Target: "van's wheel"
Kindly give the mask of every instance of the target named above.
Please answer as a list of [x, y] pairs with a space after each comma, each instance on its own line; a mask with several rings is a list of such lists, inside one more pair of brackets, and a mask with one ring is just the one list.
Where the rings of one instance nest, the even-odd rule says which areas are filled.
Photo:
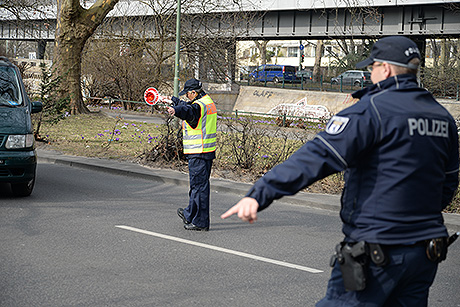
[[354, 84], [356, 86], [361, 86], [361, 82], [359, 81], [355, 81]]
[[273, 83], [276, 84], [280, 82], [280, 81], [278, 77], [274, 77], [273, 79]]
[[334, 80], [330, 83], [333, 85], [338, 85], [338, 81]]
[[29, 180], [31, 181], [20, 183], [11, 183], [11, 188], [14, 195], [18, 197], [24, 197], [29, 196], [32, 192], [34, 187], [35, 179], [34, 177], [33, 179]]

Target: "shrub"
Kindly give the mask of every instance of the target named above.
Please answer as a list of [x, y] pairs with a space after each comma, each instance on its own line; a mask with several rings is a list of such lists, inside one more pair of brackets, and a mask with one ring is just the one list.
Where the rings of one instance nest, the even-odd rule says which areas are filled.
[[70, 97], [62, 98], [58, 98], [57, 92], [60, 82], [61, 76], [55, 77], [51, 69], [46, 68], [45, 63], [40, 63], [42, 77], [40, 85], [40, 90], [37, 99], [41, 101], [43, 105], [42, 113], [36, 114], [32, 117], [35, 127], [34, 132], [34, 136], [36, 140], [43, 140], [40, 136], [40, 128], [43, 122], [48, 123], [52, 125], [55, 124], [61, 120], [65, 114], [69, 112]]

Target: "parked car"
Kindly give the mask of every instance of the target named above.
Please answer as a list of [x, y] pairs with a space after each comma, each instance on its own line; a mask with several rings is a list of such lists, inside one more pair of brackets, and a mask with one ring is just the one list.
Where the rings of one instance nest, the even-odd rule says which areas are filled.
[[249, 77], [251, 81], [272, 82], [277, 83], [283, 81], [283, 77], [285, 81], [296, 81], [296, 67], [285, 65], [267, 64], [265, 65], [261, 65], [250, 73]]
[[301, 70], [296, 72], [296, 76], [297, 80], [302, 80], [303, 78], [303, 81], [311, 81], [313, 76], [313, 72], [308, 70]]
[[0, 57], [0, 182], [10, 183], [13, 194], [17, 196], [29, 196], [32, 192], [35, 182], [37, 159], [34, 144], [33, 126], [31, 120], [31, 113], [41, 112], [43, 106], [41, 102], [31, 102], [28, 97], [18, 68], [5, 57]]
[[371, 78], [371, 73], [366, 71], [354, 70], [348, 70], [336, 77], [331, 79], [331, 84], [338, 84], [347, 85], [362, 86], [360, 85], [366, 86], [372, 84]]

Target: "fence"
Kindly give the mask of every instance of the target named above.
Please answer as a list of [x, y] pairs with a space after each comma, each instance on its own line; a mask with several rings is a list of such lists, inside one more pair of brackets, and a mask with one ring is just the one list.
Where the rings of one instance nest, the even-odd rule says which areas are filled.
[[[367, 86], [362, 78], [359, 84], [351, 82], [352, 83], [347, 84], [340, 78], [336, 84], [330, 81], [325, 81], [324, 75], [321, 75], [319, 83], [307, 78], [302, 77], [295, 80], [287, 80], [283, 77], [280, 82], [267, 81], [268, 77], [261, 81], [248, 79], [237, 82], [241, 85], [254, 85], [259, 86], [280, 88], [304, 90], [313, 90], [339, 92], [353, 92], [357, 90], [362, 89]], [[439, 89], [440, 82], [435, 82], [435, 84], [426, 80], [426, 82], [421, 81], [420, 87], [425, 87], [437, 97], [454, 99], [459, 102], [460, 96], [460, 84], [453, 82], [441, 82], [442, 87]]]
[[[314, 107], [304, 112], [299, 112], [297, 107], [295, 114], [289, 114], [290, 112], [284, 109], [280, 111], [274, 108], [277, 114], [273, 113], [250, 112], [235, 110], [225, 110], [217, 109], [218, 113], [223, 114], [234, 114], [236, 118], [243, 116], [253, 116], [273, 119], [276, 121], [271, 124], [276, 124], [285, 127], [297, 121], [302, 123], [307, 122], [326, 123], [332, 115], [324, 106], [307, 106], [305, 107]], [[109, 110], [115, 110], [120, 107], [114, 107], [114, 105], [126, 103], [140, 104], [144, 107], [143, 110], [148, 109], [149, 112], [153, 114], [158, 107], [165, 107], [169, 105], [157, 103], [156, 105], [149, 106], [145, 102], [117, 99], [108, 97], [104, 98], [96, 97], [85, 97], [86, 99], [95, 100], [99, 100], [101, 104], [108, 104]], [[319, 110], [315, 113], [312, 109]], [[297, 115], [300, 113], [305, 115]]]

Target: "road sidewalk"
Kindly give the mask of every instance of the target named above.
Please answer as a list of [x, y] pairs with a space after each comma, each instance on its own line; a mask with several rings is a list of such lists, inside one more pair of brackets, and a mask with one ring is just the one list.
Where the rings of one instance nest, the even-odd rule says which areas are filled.
[[[104, 159], [73, 156], [63, 154], [56, 151], [40, 149], [37, 148], [38, 162], [52, 163], [87, 169], [140, 178], [171, 184], [181, 185], [188, 187], [189, 183], [188, 174], [179, 171], [164, 169], [156, 169], [143, 166], [139, 164], [115, 160]], [[335, 195], [299, 192], [296, 195], [282, 198], [279, 202], [305, 206], [337, 212], [340, 210], [340, 195]], [[235, 193], [244, 196], [251, 186], [251, 184], [244, 183], [218, 178], [211, 178], [211, 191], [216, 192]], [[455, 232], [460, 231], [460, 215], [456, 214], [444, 214], [445, 223], [450, 232]]]

